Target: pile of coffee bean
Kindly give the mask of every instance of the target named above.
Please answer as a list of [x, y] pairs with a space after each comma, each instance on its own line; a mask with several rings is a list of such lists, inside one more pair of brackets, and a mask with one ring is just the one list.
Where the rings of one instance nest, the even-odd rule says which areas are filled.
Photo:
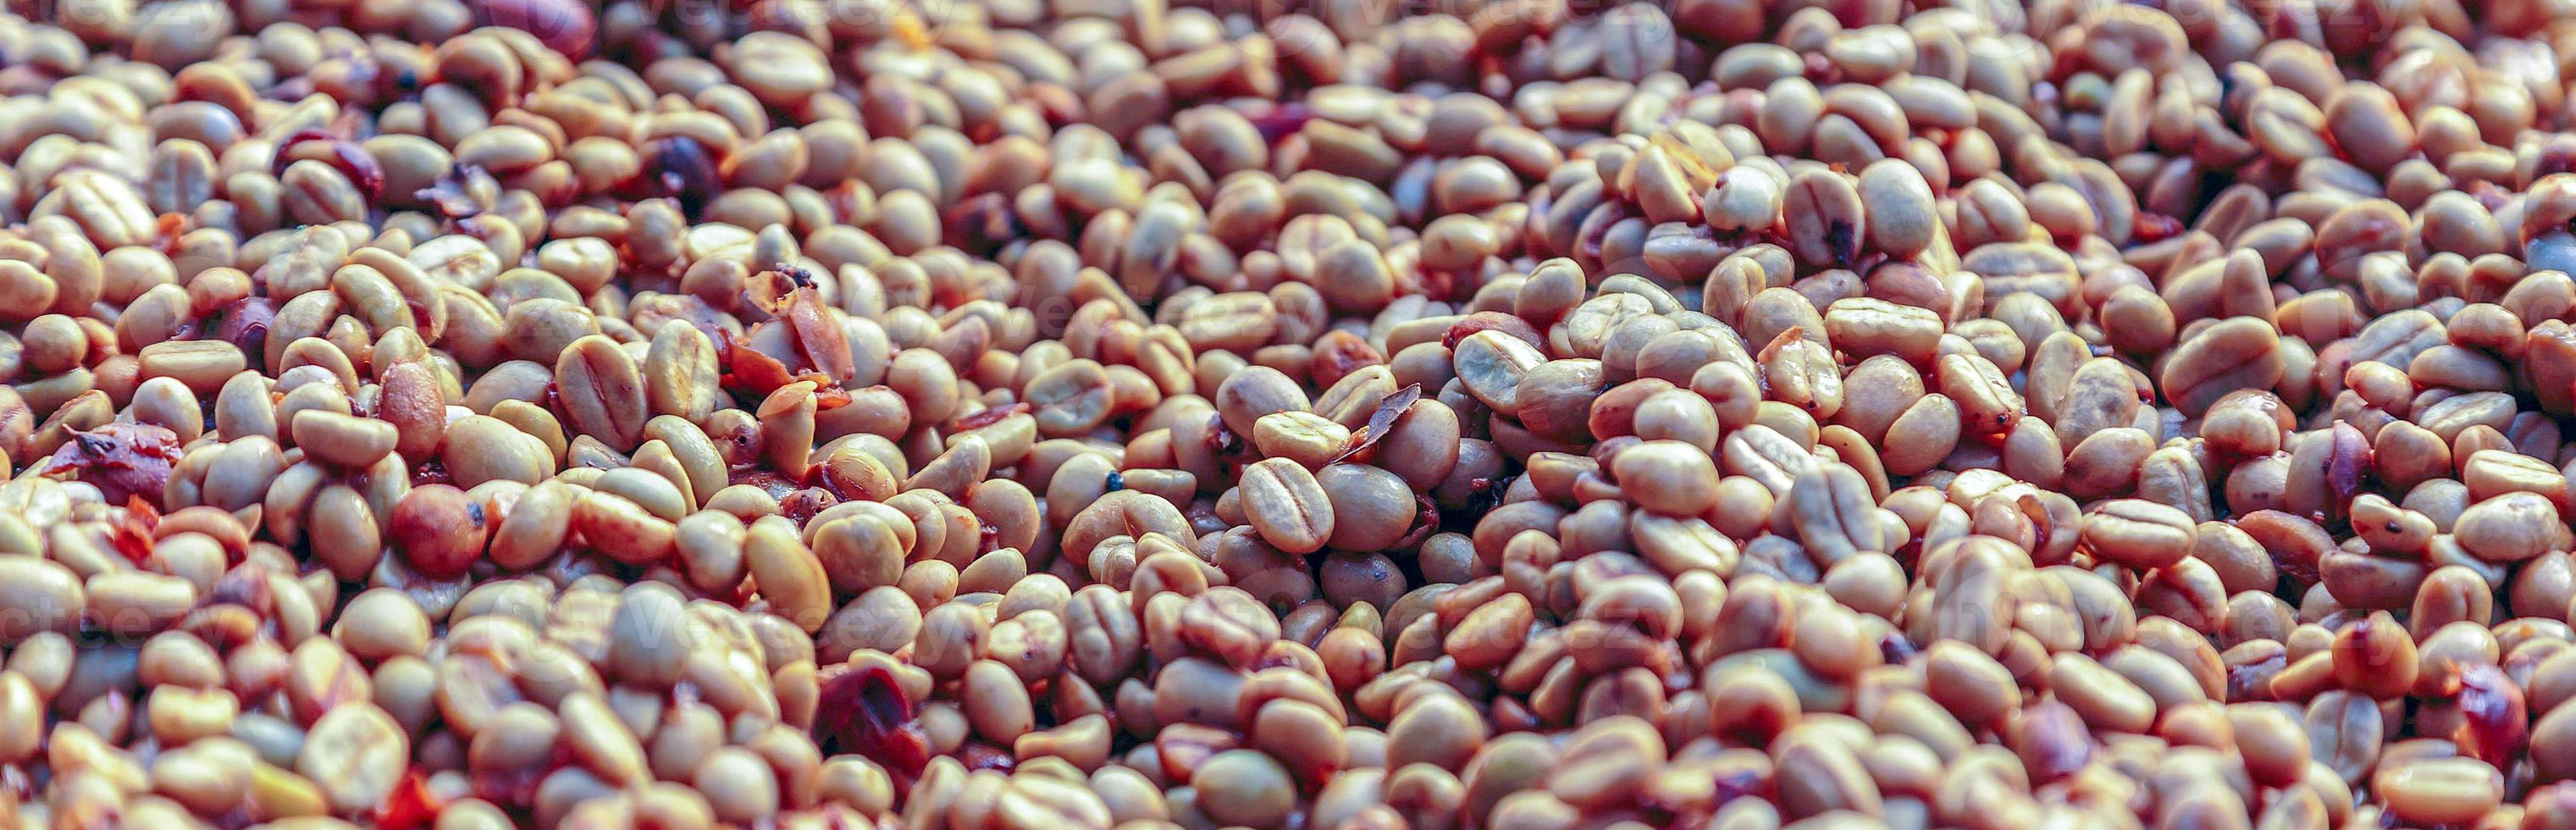
[[745, 0], [9, 0], [0, 37], [0, 816], [16, 827], [781, 828], [2075, 828], [2576, 828], [2576, 279], [2576, 6], [2565, 0], [1436, 0]]

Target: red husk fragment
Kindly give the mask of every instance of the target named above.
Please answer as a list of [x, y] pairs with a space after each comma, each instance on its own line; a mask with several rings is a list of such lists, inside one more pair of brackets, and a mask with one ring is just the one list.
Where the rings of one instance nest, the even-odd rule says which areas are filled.
[[162, 213], [155, 218], [154, 247], [165, 255], [175, 257], [178, 253], [178, 241], [192, 226], [189, 216], [175, 213]]
[[1426, 494], [1415, 493], [1416, 506], [1415, 517], [1412, 527], [1392, 547], [1399, 550], [1416, 548], [1440, 528], [1440, 515], [1436, 504]]
[[725, 371], [719, 382], [725, 388], [757, 395], [765, 395], [787, 385], [801, 381], [810, 381], [816, 384], [817, 411], [827, 411], [848, 404], [851, 399], [849, 392], [841, 386], [838, 379], [816, 371], [792, 371], [778, 359], [740, 344], [728, 336], [719, 347]]
[[2181, 222], [2171, 217], [2152, 212], [2140, 212], [2134, 220], [2131, 241], [2135, 244], [2148, 244], [2170, 238], [2183, 232], [2187, 227]]
[[254, 295], [231, 301], [208, 316], [212, 338], [230, 343], [253, 357], [263, 354], [268, 331], [276, 318], [277, 304], [267, 297]]
[[1384, 397], [1364, 429], [1344, 451], [1334, 458], [1336, 462], [1350, 458], [1374, 447], [1409, 410], [1410, 406], [1421, 398], [1421, 388], [1419, 384], [1414, 384]]
[[2520, 686], [2498, 666], [2490, 663], [2477, 663], [2462, 668], [2445, 686], [2451, 687], [2459, 710], [2460, 724], [2449, 738], [2466, 754], [2500, 768], [2510, 768], [2514, 757], [2528, 740], [2530, 714]]
[[913, 701], [888, 668], [874, 664], [830, 669], [822, 680], [813, 735], [831, 752], [853, 752], [869, 758], [890, 772], [898, 791], [907, 790], [923, 771], [930, 757], [927, 739], [915, 717]]
[[126, 509], [117, 525], [111, 540], [119, 552], [131, 562], [139, 566], [148, 561], [153, 553], [155, 537], [154, 532], [161, 517], [160, 511], [151, 503], [146, 501], [139, 495], [130, 495], [127, 500]]
[[836, 383], [828, 382], [815, 373], [807, 372], [799, 375], [799, 380], [814, 380], [817, 384], [816, 395], [817, 412], [829, 411], [849, 404], [852, 399], [850, 392]]
[[807, 364], [834, 381], [856, 377], [857, 370], [844, 330], [832, 317], [815, 289], [808, 286], [797, 288], [789, 294], [781, 318], [788, 325]]
[[428, 789], [425, 776], [416, 768], [407, 773], [404, 778], [376, 809], [373, 816], [376, 826], [388, 830], [407, 830], [432, 826], [443, 807], [442, 800]]
[[724, 347], [726, 372], [722, 378], [723, 386], [764, 394], [795, 381], [794, 377], [781, 362], [767, 355], [728, 341]]
[[43, 474], [51, 475], [71, 474], [75, 479], [96, 486], [111, 504], [139, 497], [157, 506], [166, 481], [181, 454], [176, 434], [167, 428], [152, 424], [113, 422], [89, 431], [76, 433], [55, 453]]

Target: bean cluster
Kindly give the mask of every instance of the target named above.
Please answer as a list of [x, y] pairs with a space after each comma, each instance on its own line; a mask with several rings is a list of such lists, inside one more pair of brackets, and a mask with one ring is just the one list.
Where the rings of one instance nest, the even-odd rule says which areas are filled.
[[1317, 1], [1169, 0], [71, 0], [11, 3], [0, 24], [0, 815], [21, 827], [268, 827], [1555, 828], [2576, 828], [2576, 324], [2576, 17], [2564, 0], [1608, 0]]

